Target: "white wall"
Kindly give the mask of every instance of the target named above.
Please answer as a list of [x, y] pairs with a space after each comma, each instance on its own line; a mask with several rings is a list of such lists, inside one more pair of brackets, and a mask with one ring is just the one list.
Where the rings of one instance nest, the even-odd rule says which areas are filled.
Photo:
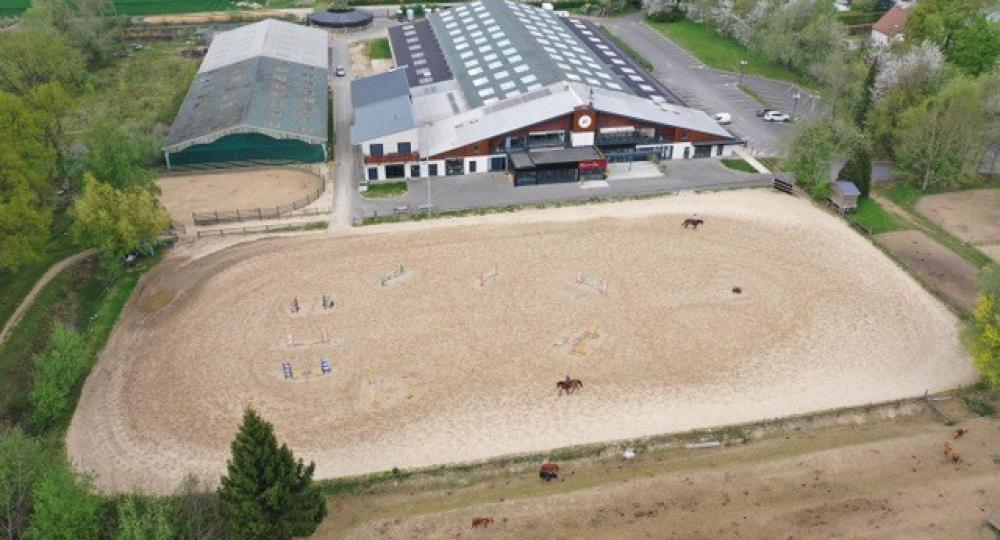
[[586, 146], [594, 146], [594, 132], [571, 132], [571, 144], [573, 147]]
[[672, 159], [684, 159], [684, 149], [689, 147], [689, 155], [693, 156], [694, 152], [693, 145], [688, 142], [674, 142], [673, 145], [673, 152]]
[[383, 154], [392, 154], [397, 152], [397, 146], [399, 142], [409, 142], [411, 145], [411, 151], [419, 152], [418, 129], [412, 129], [396, 133], [379, 138], [366, 141], [362, 144], [362, 151], [364, 156], [371, 156], [370, 149], [371, 144], [383, 144]]

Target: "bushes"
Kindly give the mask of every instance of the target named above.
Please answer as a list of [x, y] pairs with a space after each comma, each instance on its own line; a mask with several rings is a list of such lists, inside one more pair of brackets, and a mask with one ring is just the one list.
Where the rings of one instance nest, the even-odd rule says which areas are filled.
[[55, 323], [49, 338], [46, 350], [33, 358], [34, 371], [33, 384], [31, 394], [32, 412], [32, 423], [37, 430], [42, 431], [52, 428], [70, 417], [73, 407], [72, 393], [85, 376], [89, 364], [88, 360], [86, 338], [80, 334], [67, 328], [63, 324]]
[[656, 12], [652, 12], [646, 15], [649, 21], [661, 23], [668, 23], [677, 22], [685, 18], [685, 13], [676, 4], [671, 8]]

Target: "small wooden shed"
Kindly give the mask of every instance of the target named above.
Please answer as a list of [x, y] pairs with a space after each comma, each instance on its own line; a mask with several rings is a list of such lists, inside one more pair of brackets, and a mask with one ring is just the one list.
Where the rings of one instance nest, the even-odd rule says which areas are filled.
[[857, 209], [858, 199], [860, 195], [860, 191], [854, 183], [849, 181], [837, 181], [832, 184], [830, 195], [828, 199], [832, 206], [842, 213], [852, 212]]

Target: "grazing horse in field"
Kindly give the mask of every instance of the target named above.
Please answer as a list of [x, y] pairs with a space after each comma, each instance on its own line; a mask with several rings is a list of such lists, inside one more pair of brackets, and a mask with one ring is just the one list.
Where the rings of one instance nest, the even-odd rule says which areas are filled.
[[472, 519], [472, 528], [477, 528], [481, 527], [485, 529], [494, 523], [494, 518], [488, 516], [483, 517], [476, 517]]
[[689, 226], [696, 230], [700, 226], [704, 224], [704, 220], [697, 218], [686, 218], [682, 223], [682, 227], [686, 229], [690, 227]]
[[559, 466], [554, 463], [543, 463], [540, 467], [539, 473], [539, 477], [545, 481], [549, 481], [558, 477]]
[[577, 390], [582, 388], [583, 384], [581, 380], [577, 379], [572, 379], [568, 380], [561, 380], [557, 382], [557, 386], [559, 390], [559, 394], [560, 396], [564, 391], [567, 395], [571, 394]]
[[967, 433], [969, 432], [969, 429], [965, 428], [960, 428], [955, 431], [955, 432], [953, 436], [953, 439], [958, 439], [962, 437]]

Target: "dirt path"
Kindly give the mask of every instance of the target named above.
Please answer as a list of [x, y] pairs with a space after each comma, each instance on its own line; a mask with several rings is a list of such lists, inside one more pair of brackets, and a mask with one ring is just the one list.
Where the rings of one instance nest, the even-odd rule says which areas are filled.
[[88, 249], [60, 261], [50, 267], [37, 282], [28, 294], [21, 302], [6, 323], [0, 333], [0, 345], [5, 341], [24, 313], [33, 302], [38, 293], [57, 275], [64, 269], [95, 253], [94, 249]]
[[[996, 489], [1000, 466], [1000, 420], [975, 417], [958, 425], [971, 430], [959, 440], [951, 439], [955, 428], [939, 424], [923, 406], [915, 411], [872, 421], [864, 415], [843, 418], [841, 425], [815, 430], [789, 429], [748, 445], [709, 450], [687, 450], [675, 447], [639, 453], [635, 463], [624, 463], [616, 456], [563, 463], [562, 479], [547, 485], [538, 480], [533, 468], [495, 472], [491, 476], [453, 473], [434, 480], [406, 480], [362, 496], [340, 496], [331, 501], [330, 513], [313, 540], [362, 540], [495, 538], [500, 539], [581, 539], [606, 538], [807, 540], [837, 538], [892, 540], [994, 539], [984, 520], [993, 511], [1000, 513], [1000, 490]], [[955, 465], [944, 458], [942, 448], [946, 440], [960, 450], [962, 461]], [[496, 523], [487, 530], [470, 528], [475, 516], [491, 516]]]

